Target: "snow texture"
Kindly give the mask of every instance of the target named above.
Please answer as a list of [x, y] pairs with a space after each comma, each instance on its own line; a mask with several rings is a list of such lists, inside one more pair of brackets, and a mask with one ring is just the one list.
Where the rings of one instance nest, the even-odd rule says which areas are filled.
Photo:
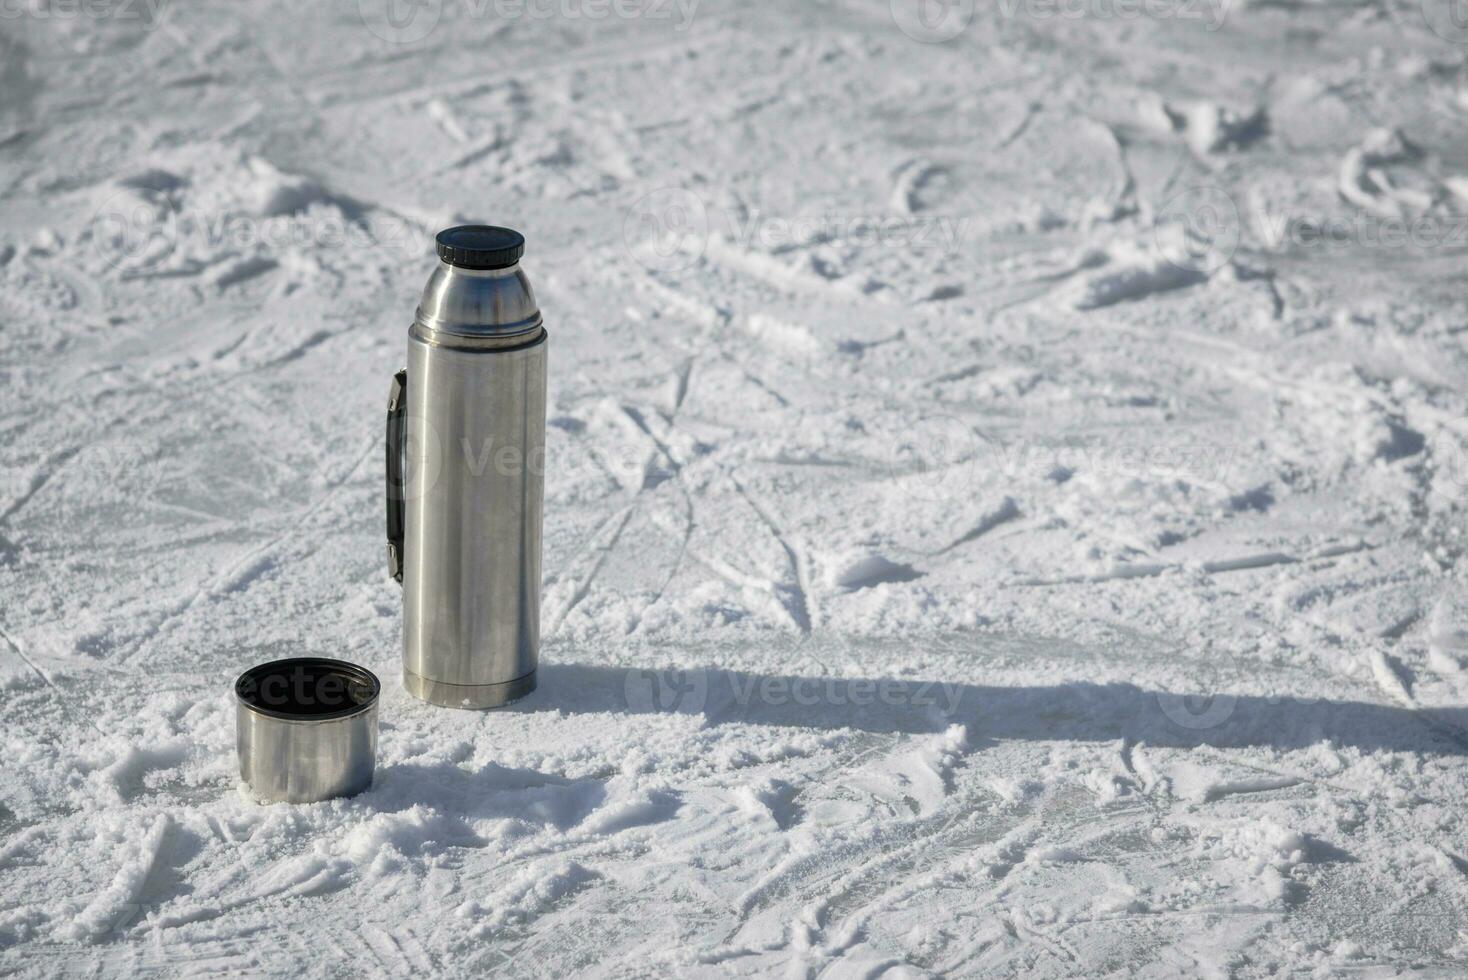
[[[1461, 975], [1468, 971], [1468, 302], [1468, 35], [1438, 2], [1137, 4], [844, 0], [537, 4], [24, 0], [0, 20], [0, 973], [23, 975], [787, 975]], [[473, 219], [519, 227], [552, 340], [541, 688], [523, 703], [489, 714], [434, 709], [400, 690], [401, 596], [385, 569], [381, 494], [384, 403], [439, 227]], [[257, 805], [237, 785], [230, 680], [251, 663], [304, 653], [353, 659], [385, 679], [377, 782], [359, 798], [309, 806]]]

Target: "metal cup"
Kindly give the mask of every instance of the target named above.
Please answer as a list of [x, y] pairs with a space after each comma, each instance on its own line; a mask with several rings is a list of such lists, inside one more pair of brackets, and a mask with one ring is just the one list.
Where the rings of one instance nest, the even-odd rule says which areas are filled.
[[259, 665], [242, 673], [235, 682], [237, 709], [237, 748], [241, 777], [259, 799], [268, 802], [310, 803], [358, 794], [372, 785], [378, 727], [377, 706], [381, 683], [371, 671], [351, 663], [325, 658], [291, 658]]

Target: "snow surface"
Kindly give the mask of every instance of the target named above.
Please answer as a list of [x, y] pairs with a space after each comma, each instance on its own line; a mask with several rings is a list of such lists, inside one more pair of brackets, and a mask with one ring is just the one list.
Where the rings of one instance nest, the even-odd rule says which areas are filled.
[[[24, 3], [7, 4], [0, 34], [0, 972], [329, 974], [1244, 975], [1468, 971], [1468, 595], [1462, 526], [1468, 502], [1468, 310], [1462, 291], [1468, 205], [1468, 46], [1437, 2], [1120, 4], [984, 0], [943, 6], [959, 25], [886, 2], [718, 3], [546, 5], [428, 0], [391, 22], [365, 3]], [[541, 690], [499, 713], [458, 713], [416, 703], [397, 686], [401, 594], [385, 573], [380, 470], [384, 403], [438, 226], [477, 218], [523, 228], [552, 343]], [[386, 680], [377, 784], [360, 798], [311, 806], [258, 806], [237, 786], [229, 681], [250, 663], [309, 652], [363, 662]]]

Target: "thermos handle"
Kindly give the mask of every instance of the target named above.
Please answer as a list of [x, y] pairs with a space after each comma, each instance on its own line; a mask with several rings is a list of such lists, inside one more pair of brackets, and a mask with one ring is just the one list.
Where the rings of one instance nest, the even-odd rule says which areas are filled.
[[388, 567], [390, 575], [401, 584], [403, 579], [404, 540], [405, 517], [404, 504], [405, 491], [403, 467], [404, 456], [407, 373], [406, 368], [395, 375], [390, 388], [386, 428], [386, 525], [388, 544]]

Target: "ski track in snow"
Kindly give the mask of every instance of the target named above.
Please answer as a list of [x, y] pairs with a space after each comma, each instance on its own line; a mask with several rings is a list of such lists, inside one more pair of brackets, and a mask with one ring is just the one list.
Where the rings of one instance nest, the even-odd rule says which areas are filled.
[[[666, 5], [667, 18], [497, 18], [486, 5], [418, 5], [441, 19], [422, 39], [381, 40], [352, 5], [231, 5], [208, 0], [141, 19], [23, 7], [0, 26], [0, 616], [0, 972], [32, 976], [142, 973], [564, 975], [1252, 975], [1468, 971], [1468, 571], [1468, 374], [1460, 230], [1468, 212], [1468, 50], [1434, 34], [1415, 8], [1384, 16], [1317, 5], [1233, 5], [1216, 31], [1198, 20], [1001, 16], [981, 5], [958, 37], [926, 45], [899, 31], [886, 3]], [[520, 705], [485, 715], [430, 709], [397, 688], [401, 594], [385, 573], [381, 535], [380, 411], [439, 227], [464, 219], [520, 226], [552, 339], [541, 689]], [[361, 797], [306, 807], [258, 806], [237, 786], [230, 680], [250, 663], [308, 652], [360, 661], [386, 679], [377, 782]]]

